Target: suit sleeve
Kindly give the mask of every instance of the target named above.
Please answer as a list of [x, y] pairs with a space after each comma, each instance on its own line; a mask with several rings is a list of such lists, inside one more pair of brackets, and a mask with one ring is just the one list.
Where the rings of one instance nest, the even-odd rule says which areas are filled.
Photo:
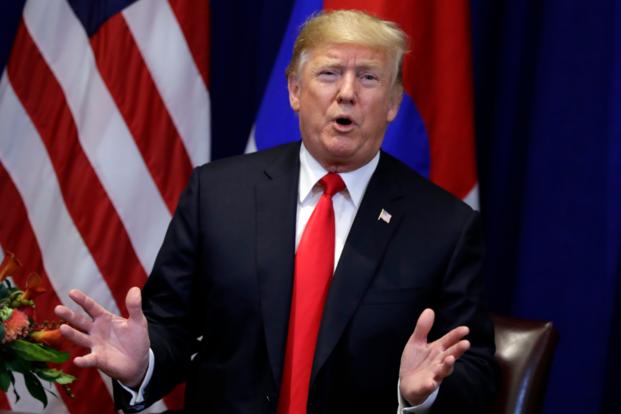
[[495, 347], [493, 326], [484, 303], [483, 281], [481, 272], [484, 249], [479, 214], [473, 211], [470, 216], [466, 219], [443, 278], [436, 309], [436, 322], [431, 334], [435, 339], [456, 326], [465, 325], [470, 328], [469, 340], [472, 346], [455, 364], [453, 373], [441, 383], [437, 399], [432, 408], [432, 413], [458, 412], [462, 414], [467, 413], [484, 413], [493, 399], [496, 389], [496, 368], [494, 360]]
[[[149, 338], [155, 358], [154, 372], [151, 380], [145, 390], [145, 407], [150, 405], [164, 396], [177, 384], [185, 379], [192, 355], [195, 351], [198, 333], [192, 328], [198, 325], [194, 319], [201, 314], [191, 307], [196, 303], [192, 298], [193, 287], [198, 268], [197, 259], [200, 244], [199, 229], [199, 203], [200, 195], [199, 170], [195, 169], [185, 190], [180, 199], [178, 206], [167, 231], [163, 244], [159, 252], [152, 272], [143, 290], [143, 309], [148, 321]], [[115, 396], [118, 407], [134, 413], [136, 407], [129, 407], [125, 393], [116, 389]]]

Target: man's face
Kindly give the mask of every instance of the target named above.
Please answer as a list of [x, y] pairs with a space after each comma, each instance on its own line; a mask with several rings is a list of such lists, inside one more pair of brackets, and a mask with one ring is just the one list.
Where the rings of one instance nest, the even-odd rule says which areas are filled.
[[365, 46], [342, 44], [329, 44], [311, 49], [297, 74], [290, 76], [288, 84], [290, 103], [294, 111], [298, 112], [302, 139], [309, 152], [328, 170], [342, 172], [354, 170], [362, 166], [372, 159], [379, 149], [387, 126], [396, 116], [402, 95], [401, 87], [394, 85], [395, 67], [387, 52]]

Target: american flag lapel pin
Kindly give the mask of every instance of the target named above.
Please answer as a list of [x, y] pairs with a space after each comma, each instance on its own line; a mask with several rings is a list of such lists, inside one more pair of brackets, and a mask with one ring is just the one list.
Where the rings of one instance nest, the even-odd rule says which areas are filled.
[[384, 209], [382, 209], [378, 217], [378, 221], [381, 220], [388, 224], [388, 222], [389, 224], [392, 217], [392, 215]]

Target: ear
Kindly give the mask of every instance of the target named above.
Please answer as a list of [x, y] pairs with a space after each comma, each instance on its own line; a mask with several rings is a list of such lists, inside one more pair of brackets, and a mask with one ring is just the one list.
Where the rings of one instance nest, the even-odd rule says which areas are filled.
[[390, 94], [388, 105], [387, 118], [387, 122], [392, 122], [396, 118], [403, 96], [403, 88], [399, 83], [392, 88], [392, 92]]
[[299, 97], [300, 93], [300, 82], [299, 77], [295, 74], [293, 74], [288, 77], [288, 89], [290, 105], [294, 112], [298, 112], [300, 107]]

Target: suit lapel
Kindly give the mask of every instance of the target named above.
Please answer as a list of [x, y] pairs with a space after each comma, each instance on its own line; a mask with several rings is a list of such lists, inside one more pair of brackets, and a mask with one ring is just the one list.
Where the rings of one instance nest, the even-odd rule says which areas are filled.
[[[388, 243], [403, 216], [400, 200], [402, 193], [397, 183], [391, 179], [396, 175], [389, 173], [389, 161], [382, 155], [376, 171], [370, 181], [349, 234], [332, 282], [325, 307], [317, 344], [311, 379], [312, 384], [318, 372], [324, 364], [336, 345], [350, 319], [354, 314], [376, 272]], [[391, 214], [389, 223], [379, 218], [382, 208]]]
[[265, 178], [256, 186], [257, 224], [257, 260], [261, 308], [265, 332], [266, 344], [270, 363], [276, 384], [280, 384], [285, 348], [290, 306], [294, 265], [296, 215], [299, 172], [299, 145], [289, 145], [282, 158], [276, 160], [264, 170]]

